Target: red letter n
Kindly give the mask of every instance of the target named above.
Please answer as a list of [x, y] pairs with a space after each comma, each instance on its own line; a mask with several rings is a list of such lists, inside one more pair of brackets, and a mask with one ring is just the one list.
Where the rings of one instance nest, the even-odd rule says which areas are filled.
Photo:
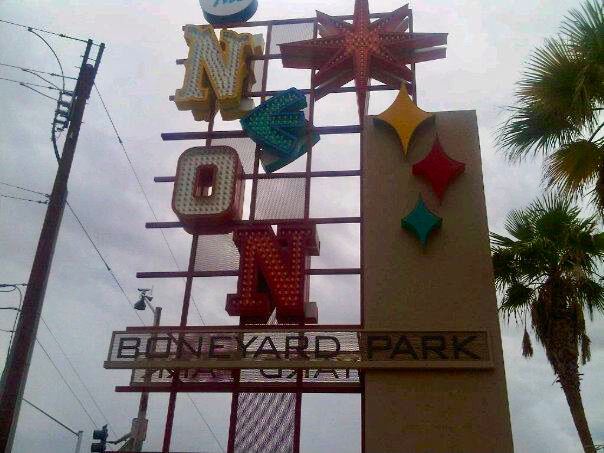
[[270, 225], [258, 225], [239, 228], [235, 230], [233, 239], [240, 253], [238, 292], [227, 296], [226, 310], [232, 316], [241, 316], [245, 322], [266, 322], [275, 308], [279, 322], [300, 322], [309, 317], [316, 317], [316, 313], [311, 316], [311, 309], [308, 305], [308, 278], [306, 274], [310, 261], [310, 256], [319, 255], [319, 244], [314, 224], [304, 224], [279, 225], [276, 236]]

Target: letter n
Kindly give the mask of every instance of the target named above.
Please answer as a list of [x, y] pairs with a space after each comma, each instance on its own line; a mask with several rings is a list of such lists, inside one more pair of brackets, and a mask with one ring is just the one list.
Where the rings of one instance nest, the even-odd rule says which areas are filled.
[[179, 110], [191, 110], [196, 121], [209, 121], [215, 113], [217, 103], [224, 120], [239, 119], [255, 107], [252, 100], [244, 97], [244, 89], [253, 83], [254, 77], [249, 56], [262, 54], [264, 45], [262, 35], [240, 34], [230, 30], [221, 29], [219, 43], [212, 26], [206, 25], [201, 26], [187, 25], [183, 28], [186, 41], [189, 47], [188, 57], [185, 64], [186, 70], [182, 88], [177, 90], [174, 99]]
[[241, 316], [245, 321], [266, 322], [275, 308], [278, 321], [307, 321], [305, 314], [310, 312], [308, 301], [308, 278], [306, 272], [310, 263], [310, 256], [319, 255], [319, 245], [315, 225], [304, 223], [299, 224], [279, 225], [276, 236], [270, 225], [260, 225], [248, 226], [236, 229], [234, 233], [234, 241], [240, 253], [238, 292], [227, 296], [226, 310], [232, 316]]

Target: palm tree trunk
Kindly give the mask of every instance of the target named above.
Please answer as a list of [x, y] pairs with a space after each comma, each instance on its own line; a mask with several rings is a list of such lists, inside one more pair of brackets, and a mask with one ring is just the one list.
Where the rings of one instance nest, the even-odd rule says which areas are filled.
[[551, 276], [546, 284], [546, 288], [540, 293], [540, 303], [534, 306], [531, 313], [533, 324], [544, 345], [547, 357], [560, 383], [568, 404], [575, 427], [585, 453], [596, 453], [596, 451], [585, 414], [580, 391], [578, 323], [577, 312], [573, 306], [567, 305], [563, 295], [567, 293], [565, 280]]
[[569, 407], [571, 412], [572, 418], [585, 453], [595, 453], [596, 451], [592, 438], [586, 417], [582, 401], [579, 384], [579, 377], [578, 375], [573, 380], [573, 378], [561, 380], [561, 384]]

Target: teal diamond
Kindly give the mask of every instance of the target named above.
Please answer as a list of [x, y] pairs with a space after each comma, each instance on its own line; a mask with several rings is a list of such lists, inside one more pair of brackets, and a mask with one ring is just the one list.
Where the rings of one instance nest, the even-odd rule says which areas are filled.
[[413, 210], [404, 218], [401, 221], [401, 227], [406, 229], [417, 236], [424, 247], [427, 243], [428, 237], [432, 231], [440, 228], [442, 224], [442, 218], [441, 218], [434, 214], [428, 209], [420, 195], [417, 203]]

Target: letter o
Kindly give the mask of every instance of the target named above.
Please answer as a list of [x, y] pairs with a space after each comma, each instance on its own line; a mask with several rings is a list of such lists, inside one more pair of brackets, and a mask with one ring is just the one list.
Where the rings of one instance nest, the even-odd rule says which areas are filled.
[[209, 147], [194, 147], [186, 150], [179, 158], [177, 168], [172, 201], [173, 210], [183, 225], [184, 229], [191, 234], [215, 234], [226, 233], [233, 230], [233, 221], [240, 220], [242, 216], [244, 192], [243, 169], [237, 153], [231, 146], [211, 146]]

